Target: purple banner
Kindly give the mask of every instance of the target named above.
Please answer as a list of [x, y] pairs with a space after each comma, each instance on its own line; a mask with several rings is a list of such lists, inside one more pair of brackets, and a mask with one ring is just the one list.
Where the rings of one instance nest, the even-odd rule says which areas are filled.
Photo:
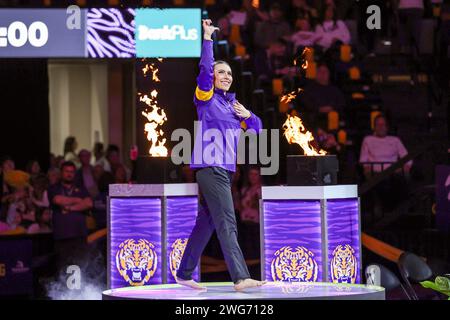
[[262, 236], [264, 240], [264, 256], [265, 280], [274, 281], [299, 282], [313, 282], [322, 280], [322, 258], [321, 235], [321, 206], [320, 201], [311, 201], [293, 200], [285, 201], [280, 200], [276, 201], [264, 201], [264, 232]]
[[[184, 250], [191, 232], [195, 224], [198, 210], [198, 196], [192, 196], [190, 197], [168, 197], [167, 200], [167, 276], [167, 283], [175, 283], [174, 275], [175, 275], [184, 252]], [[197, 267], [193, 274], [193, 279], [199, 282], [199, 268]]]
[[328, 281], [336, 283], [360, 283], [360, 241], [359, 218], [358, 199], [337, 199], [333, 200], [327, 200], [327, 222], [328, 244]]
[[117, 288], [131, 286], [136, 286], [162, 283], [162, 272], [161, 263], [162, 259], [161, 244], [161, 198], [111, 198], [110, 203], [110, 283], [111, 288]]

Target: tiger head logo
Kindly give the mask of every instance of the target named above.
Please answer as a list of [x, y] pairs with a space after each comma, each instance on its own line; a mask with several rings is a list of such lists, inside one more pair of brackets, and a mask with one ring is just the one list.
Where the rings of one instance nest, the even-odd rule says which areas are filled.
[[356, 283], [357, 265], [356, 258], [354, 254], [355, 250], [348, 244], [344, 246], [339, 244], [334, 250], [333, 253], [333, 257], [330, 263], [330, 267], [331, 279], [333, 283]]
[[139, 239], [137, 242], [133, 239], [127, 239], [119, 245], [119, 249], [116, 254], [116, 266], [120, 274], [124, 279], [128, 283], [132, 286], [141, 286], [147, 283], [155, 273], [157, 268], [157, 255], [154, 249], [156, 247], [151, 243], [144, 239]]
[[274, 281], [303, 282], [314, 282], [317, 280], [318, 272], [318, 268], [317, 263], [314, 258], [314, 254], [304, 247], [297, 246], [294, 252], [290, 246], [284, 246], [275, 252], [274, 256], [275, 256], [271, 263], [271, 272], [273, 280]]
[[176, 278], [176, 273], [178, 269], [185, 249], [187, 244], [188, 239], [177, 239], [172, 243], [171, 248], [172, 249], [169, 256], [169, 264], [171, 273], [174, 278]]

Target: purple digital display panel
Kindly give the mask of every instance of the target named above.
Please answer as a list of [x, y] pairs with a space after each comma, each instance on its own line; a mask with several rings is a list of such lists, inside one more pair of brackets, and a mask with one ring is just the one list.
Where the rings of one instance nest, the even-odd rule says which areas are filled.
[[161, 198], [111, 198], [110, 204], [110, 288], [116, 288], [132, 286], [137, 286], [162, 283], [161, 218]]
[[121, 10], [114, 8], [90, 8], [87, 13], [87, 45], [88, 57], [95, 58], [131, 58], [135, 57], [136, 50], [135, 45], [135, 10], [130, 8]]
[[264, 222], [264, 231], [262, 236], [264, 240], [264, 262], [265, 280], [272, 281], [299, 282], [311, 282], [322, 281], [322, 263], [321, 204], [319, 200], [306, 201], [300, 200], [282, 200], [270, 201], [266, 200], [263, 202]]
[[[168, 197], [166, 202], [167, 226], [167, 283], [175, 283], [174, 275], [178, 269], [184, 250], [191, 232], [195, 224], [198, 210], [198, 196], [189, 196], [187, 197]], [[199, 282], [199, 267], [197, 267], [193, 274], [193, 279]]]
[[327, 223], [328, 245], [328, 281], [336, 283], [361, 283], [360, 274], [360, 264], [361, 258], [360, 253], [359, 206], [359, 199], [336, 199], [332, 200], [327, 200]]

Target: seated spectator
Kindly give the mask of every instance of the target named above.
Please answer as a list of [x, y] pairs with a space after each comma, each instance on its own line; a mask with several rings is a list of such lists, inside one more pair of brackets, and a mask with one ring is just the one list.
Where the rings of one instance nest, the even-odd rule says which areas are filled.
[[26, 166], [26, 172], [29, 174], [31, 179], [32, 179], [41, 173], [41, 168], [39, 162], [36, 160], [32, 160], [28, 162]]
[[182, 168], [182, 179], [183, 183], [195, 183], [195, 172], [191, 169], [189, 165], [183, 165]]
[[89, 163], [91, 163], [91, 154], [87, 149], [82, 149], [78, 155], [80, 161], [81, 167], [77, 170], [76, 175], [76, 183], [79, 185], [83, 185], [90, 194], [91, 198], [95, 198], [98, 193], [98, 189], [97, 184], [94, 177], [94, 172], [93, 166]]
[[48, 185], [48, 181], [47, 177], [43, 174], [40, 174], [31, 180], [30, 193], [30, 198], [35, 207], [42, 208], [42, 207], [46, 208], [49, 207], [48, 195], [47, 191]]
[[86, 216], [87, 211], [91, 209], [93, 204], [88, 192], [83, 186], [76, 186], [75, 179], [76, 167], [74, 163], [70, 162], [64, 162], [61, 168], [61, 181], [57, 184], [51, 186], [48, 191], [49, 200], [51, 205], [53, 233], [55, 249], [58, 256], [57, 261], [58, 268], [61, 272], [65, 272], [65, 266], [69, 264], [80, 264], [86, 251], [86, 239], [87, 235]]
[[1, 188], [1, 193], [0, 197], [2, 198], [2, 203], [3, 201], [3, 197], [9, 194], [10, 194], [10, 189], [5, 181], [5, 175], [9, 172], [15, 169], [15, 164], [11, 157], [7, 156], [2, 158], [1, 162], [0, 171], [0, 178]]
[[246, 18], [244, 26], [241, 27], [241, 36], [244, 43], [249, 53], [254, 53], [255, 44], [253, 35], [254, 35], [256, 29], [256, 25], [261, 22], [269, 20], [269, 14], [266, 12], [261, 10], [253, 5], [253, 0], [243, 0], [242, 4], [241, 11], [246, 13]]
[[116, 171], [119, 167], [119, 174], [120, 176], [122, 174], [121, 169], [125, 170], [126, 178], [124, 179], [120, 179], [121, 181], [124, 180], [129, 181], [131, 177], [131, 170], [130, 170], [123, 164], [122, 163], [120, 157], [120, 150], [118, 146], [116, 145], [111, 145], [113, 144], [109, 145], [106, 152], [105, 161], [102, 162], [104, 170], [113, 173], [113, 175], [116, 175]]
[[52, 231], [50, 226], [51, 222], [51, 213], [50, 208], [47, 208], [41, 207], [36, 210], [36, 223], [34, 223], [28, 227], [27, 232], [27, 233], [31, 234], [42, 233], [49, 233]]
[[321, 47], [325, 51], [336, 45], [345, 44], [349, 44], [351, 40], [350, 32], [345, 24], [342, 20], [337, 20], [335, 7], [331, 6], [327, 6], [323, 14], [322, 22], [316, 26], [315, 32], [319, 38], [316, 44]]
[[242, 188], [241, 193], [241, 221], [245, 222], [251, 221], [249, 222], [259, 223], [259, 200], [261, 197], [261, 191], [262, 183], [259, 168], [254, 167], [249, 169], [247, 177], [247, 185]]
[[269, 13], [269, 20], [261, 22], [256, 26], [254, 37], [254, 42], [257, 47], [265, 49], [268, 48], [269, 44], [274, 42], [278, 39], [289, 36], [290, 32], [290, 27], [288, 23], [283, 19], [283, 11], [280, 4], [276, 2], [271, 5]]
[[115, 180], [115, 183], [119, 184], [128, 183], [129, 181], [128, 176], [127, 178], [127, 173], [126, 169], [124, 165], [121, 164], [117, 166], [113, 172]]
[[71, 136], [70, 136], [66, 138], [64, 145], [64, 151], [63, 155], [64, 157], [64, 161], [69, 161], [73, 162], [76, 166], [78, 169], [80, 166], [79, 160], [76, 154], [76, 150], [78, 147], [78, 143], [75, 137]]
[[94, 156], [92, 160], [92, 164], [94, 165], [98, 163], [100, 161], [105, 158], [104, 146], [103, 143], [99, 142], [96, 142], [94, 145], [92, 153]]
[[[29, 189], [29, 175], [22, 171], [18, 170], [8, 171], [5, 177], [5, 181], [12, 192], [8, 196], [3, 197], [2, 216], [6, 216], [6, 222], [10, 225], [14, 224], [16, 221], [20, 220], [21, 225], [27, 226], [35, 221], [35, 209], [30, 198]], [[20, 219], [16, 217], [20, 215]]]
[[48, 170], [47, 176], [48, 180], [48, 185], [50, 186], [59, 183], [60, 179], [60, 169], [58, 168], [52, 168]]
[[341, 151], [341, 147], [339, 143], [337, 141], [334, 134], [330, 133], [325, 130], [321, 129], [323, 128], [318, 128], [317, 133], [317, 137], [318, 147], [321, 149], [325, 150], [328, 154], [332, 154], [336, 155]]
[[295, 25], [297, 20], [299, 19], [306, 20], [309, 22], [314, 22], [316, 21], [318, 17], [318, 13], [316, 8], [309, 6], [307, 1], [305, 0], [291, 0], [290, 6], [288, 12], [288, 18], [289, 22], [291, 25]]
[[[398, 137], [387, 135], [388, 131], [388, 125], [386, 119], [383, 115], [379, 115], [374, 120], [374, 134], [370, 136], [365, 137], [362, 143], [359, 162], [364, 164], [364, 172], [366, 176], [370, 176], [374, 172], [380, 172], [389, 167], [391, 163], [397, 162], [400, 158], [405, 157], [408, 153], [401, 141]], [[404, 169], [405, 173], [409, 173], [412, 165], [412, 160], [405, 164]], [[385, 165], [377, 164], [375, 165], [365, 164], [363, 163], [380, 162], [386, 163]]]
[[93, 204], [93, 214], [96, 224], [96, 229], [101, 229], [106, 228], [107, 210], [107, 199], [109, 192], [109, 185], [115, 183], [114, 176], [109, 172], [104, 172], [100, 178], [98, 182], [99, 193], [97, 195], [94, 199]]
[[305, 87], [304, 92], [295, 102], [300, 103], [299, 110], [305, 110], [301, 114], [309, 113], [305, 121], [308, 126], [317, 127], [327, 127], [328, 117], [327, 119], [327, 114], [332, 111], [337, 111], [340, 115], [343, 112], [345, 104], [345, 97], [339, 88], [330, 83], [330, 73], [326, 64], [318, 63], [317, 70], [316, 79]]
[[311, 30], [310, 22], [305, 18], [297, 18], [295, 25], [295, 33], [291, 36], [290, 40], [291, 40], [294, 46], [294, 53], [297, 53], [299, 47], [314, 47], [320, 38], [315, 32]]
[[259, 201], [261, 197], [261, 191], [262, 183], [259, 168], [253, 167], [249, 169], [247, 176], [247, 184], [241, 189], [241, 207], [240, 218], [242, 229], [242, 234], [241, 238], [243, 242], [243, 248], [245, 256], [251, 259], [258, 258], [260, 250], [259, 243], [260, 243], [259, 226]]
[[98, 184], [100, 179], [104, 172], [108, 172], [109, 171], [105, 171], [103, 166], [100, 164], [95, 164], [93, 168], [93, 175], [95, 180], [98, 186]]
[[286, 48], [286, 44], [283, 40], [279, 39], [277, 41], [271, 42], [267, 49], [260, 49], [255, 53], [254, 62], [254, 70], [256, 78], [271, 83], [272, 79], [275, 77], [281, 76], [289, 73], [290, 68], [290, 64], [289, 60], [287, 56]]

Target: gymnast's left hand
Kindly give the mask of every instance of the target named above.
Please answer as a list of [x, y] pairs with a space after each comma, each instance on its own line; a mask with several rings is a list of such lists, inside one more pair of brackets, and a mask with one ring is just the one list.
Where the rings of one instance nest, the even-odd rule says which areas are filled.
[[233, 105], [235, 112], [240, 118], [248, 119], [251, 115], [250, 111], [248, 110], [241, 104], [236, 100]]

